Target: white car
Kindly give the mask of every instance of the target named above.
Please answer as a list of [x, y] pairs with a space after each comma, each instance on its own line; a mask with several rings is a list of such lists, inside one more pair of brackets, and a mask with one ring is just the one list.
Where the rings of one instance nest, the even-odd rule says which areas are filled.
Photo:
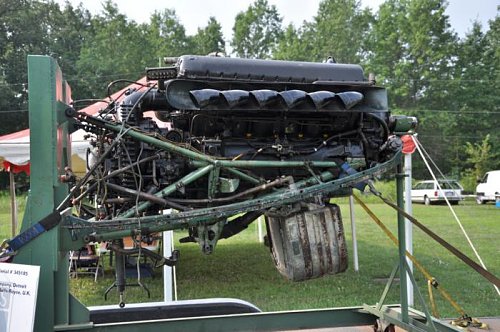
[[425, 205], [429, 205], [433, 203], [445, 202], [445, 196], [451, 204], [457, 204], [463, 199], [462, 194], [463, 187], [455, 180], [438, 180], [440, 186], [443, 192], [440, 191], [436, 181], [432, 180], [418, 182], [411, 191], [411, 198], [412, 202], [424, 203]]
[[483, 178], [479, 182], [476, 188], [476, 200], [478, 204], [482, 204], [488, 201], [495, 201], [497, 196], [500, 196], [500, 170], [491, 171], [486, 173]]

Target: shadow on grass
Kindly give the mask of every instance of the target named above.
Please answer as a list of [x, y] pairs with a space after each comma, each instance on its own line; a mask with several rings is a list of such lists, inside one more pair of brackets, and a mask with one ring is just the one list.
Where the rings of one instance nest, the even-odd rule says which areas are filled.
[[[373, 304], [378, 302], [385, 286], [377, 278], [387, 278], [398, 260], [396, 247], [386, 242], [378, 242], [358, 241], [360, 272], [353, 271], [351, 256], [350, 266], [345, 273], [328, 276], [303, 282], [292, 282], [285, 279], [275, 269], [268, 248], [259, 243], [238, 243], [221, 241], [212, 255], [203, 257], [196, 244], [180, 244], [177, 248], [181, 250], [181, 258], [177, 270], [178, 299], [226, 297], [238, 298], [251, 302], [264, 311], [273, 311], [350, 306], [360, 305], [364, 303]], [[442, 250], [436, 249], [432, 255], [417, 255], [417, 258], [466, 311], [470, 316], [500, 316], [500, 302], [492, 287], [480, 276]], [[96, 283], [90, 278], [71, 279], [71, 291], [87, 305], [114, 304], [118, 303], [116, 290], [111, 291], [107, 303], [103, 298], [104, 291], [113, 282], [112, 271], [108, 270], [107, 275]], [[126, 302], [162, 301], [163, 292], [161, 270], [157, 270], [157, 278], [145, 278], [141, 280], [150, 288], [152, 297], [148, 299], [145, 292], [138, 287], [128, 287], [126, 291]], [[457, 317], [458, 313], [434, 290], [439, 311], [443, 317]], [[387, 297], [386, 303], [399, 303], [399, 284], [394, 284]], [[427, 286], [425, 278], [416, 270], [415, 275], [420, 289], [428, 303]], [[422, 309], [416, 298], [416, 309]], [[128, 279], [132, 283], [136, 280]]]
[[[200, 258], [197, 246], [183, 247], [183, 259], [178, 270], [179, 297], [183, 299], [195, 297], [236, 297], [252, 302], [263, 310], [268, 311], [331, 307], [359, 305], [364, 303], [375, 304], [379, 299], [386, 284], [378, 282], [376, 278], [387, 278], [398, 260], [396, 247], [386, 243], [375, 243], [358, 240], [360, 272], [354, 272], [351, 265], [345, 273], [302, 282], [291, 282], [283, 278], [275, 268], [267, 248], [257, 243], [219, 245], [211, 257]], [[433, 255], [419, 255], [418, 260], [440, 281], [442, 286], [451, 293], [471, 316], [489, 316], [500, 315], [500, 302], [493, 289], [481, 276], [442, 250], [436, 249]], [[443, 301], [440, 295], [434, 290], [438, 306], [443, 316], [452, 317], [458, 315], [447, 302]], [[427, 282], [420, 272], [415, 271], [415, 276], [420, 289], [427, 301]], [[385, 303], [399, 303], [399, 285], [393, 285]], [[416, 308], [421, 307], [416, 298]]]

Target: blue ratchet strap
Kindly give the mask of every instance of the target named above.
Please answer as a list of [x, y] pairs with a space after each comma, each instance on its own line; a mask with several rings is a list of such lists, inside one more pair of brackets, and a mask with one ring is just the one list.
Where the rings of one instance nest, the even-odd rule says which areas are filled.
[[37, 223], [26, 230], [12, 239], [7, 241], [8, 249], [12, 251], [16, 251], [23, 246], [28, 243], [41, 234], [51, 229], [57, 225], [60, 221], [62, 217], [58, 211], [55, 211], [50, 214]]
[[[341, 178], [358, 173], [355, 169], [350, 166], [347, 162], [342, 163], [340, 166], [343, 172], [344, 173], [340, 175], [340, 179]], [[367, 184], [366, 181], [362, 181], [360, 182], [355, 184], [354, 187], [355, 188], [362, 192], [363, 192]]]

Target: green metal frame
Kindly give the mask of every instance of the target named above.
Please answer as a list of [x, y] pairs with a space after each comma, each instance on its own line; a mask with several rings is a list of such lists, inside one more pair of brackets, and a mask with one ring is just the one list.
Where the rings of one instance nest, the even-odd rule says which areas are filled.
[[[71, 97], [70, 88], [63, 79], [62, 73], [57, 64], [52, 58], [44, 56], [28, 56], [28, 63], [30, 142], [30, 155], [31, 167], [30, 188], [21, 230], [23, 232], [54, 211], [55, 207], [65, 198], [69, 190], [68, 185], [60, 181], [60, 175], [66, 174], [64, 169], [70, 162], [71, 147], [69, 133], [69, 124], [64, 112]], [[67, 252], [61, 250], [61, 245], [64, 241], [61, 234], [58, 226], [52, 230], [43, 234], [23, 247], [14, 258], [15, 263], [38, 265], [41, 266], [36, 309], [35, 331], [51, 331], [55, 325], [67, 325], [88, 322], [89, 316], [87, 308], [84, 306], [69, 293]]]
[[[165, 216], [154, 216], [142, 217], [139, 229], [135, 214], [148, 208], [150, 203], [145, 202], [121, 215], [120, 219], [109, 222], [92, 222], [69, 216], [64, 217], [62, 223], [51, 230], [42, 234], [20, 249], [14, 259], [16, 263], [39, 265], [41, 269], [35, 323], [35, 331], [130, 331], [134, 330], [151, 331], [162, 329], [174, 331], [202, 331], [267, 330], [317, 328], [365, 325], [373, 325], [377, 317], [412, 330], [441, 331], [458, 331], [451, 326], [434, 321], [426, 311], [428, 326], [418, 322], [422, 317], [415, 319], [416, 311], [409, 310], [405, 288], [401, 287], [401, 314], [395, 314], [395, 307], [382, 305], [390, 284], [386, 288], [379, 305], [361, 307], [203, 317], [94, 325], [89, 319], [89, 310], [69, 293], [67, 250], [81, 247], [85, 242], [115, 239], [144, 232], [147, 228], [149, 232], [201, 225], [239, 213], [299, 201], [316, 195], [333, 193], [385, 171], [401, 163], [401, 154], [397, 154], [390, 160], [376, 168], [334, 180], [333, 175], [326, 169], [337, 165], [333, 162], [270, 162], [227, 160], [217, 160], [197, 152], [155, 138], [130, 128], [125, 129], [120, 126], [101, 120], [84, 117], [89, 123], [98, 122], [108, 129], [191, 159], [194, 171], [156, 194], [160, 197], [165, 197], [204, 176], [209, 176], [209, 193], [214, 196], [217, 192], [217, 180], [222, 170], [252, 184], [260, 184], [262, 180], [243, 173], [237, 168], [270, 167], [284, 167], [325, 168], [319, 177], [312, 173], [310, 178], [298, 182], [286, 189], [279, 189], [254, 199], [213, 208], [198, 209]], [[70, 160], [69, 120], [64, 114], [70, 99], [70, 91], [57, 64], [52, 58], [44, 56], [29, 56], [28, 61], [31, 140], [31, 187], [21, 232], [27, 229], [52, 212], [67, 196], [69, 188], [59, 179]], [[399, 214], [398, 219], [400, 281], [403, 286], [408, 270], [411, 281], [415, 283], [405, 261], [404, 232], [403, 218]], [[397, 176], [398, 204], [402, 205], [402, 176]], [[391, 277], [391, 283], [397, 272], [395, 268]]]

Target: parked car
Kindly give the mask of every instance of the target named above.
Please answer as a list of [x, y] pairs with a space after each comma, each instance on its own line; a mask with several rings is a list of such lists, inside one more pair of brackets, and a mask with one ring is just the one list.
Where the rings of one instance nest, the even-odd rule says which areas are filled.
[[496, 196], [500, 196], [500, 170], [495, 170], [486, 173], [482, 179], [478, 183], [476, 190], [476, 201], [479, 205], [489, 201], [496, 201]]
[[[412, 202], [424, 203], [425, 205], [429, 205], [433, 203], [445, 202], [445, 196], [451, 204], [457, 204], [463, 199], [462, 192], [463, 188], [457, 181], [453, 180], [438, 180], [438, 182], [431, 180], [418, 182], [411, 191], [411, 198]], [[439, 190], [438, 183], [442, 190], [442, 192]]]

